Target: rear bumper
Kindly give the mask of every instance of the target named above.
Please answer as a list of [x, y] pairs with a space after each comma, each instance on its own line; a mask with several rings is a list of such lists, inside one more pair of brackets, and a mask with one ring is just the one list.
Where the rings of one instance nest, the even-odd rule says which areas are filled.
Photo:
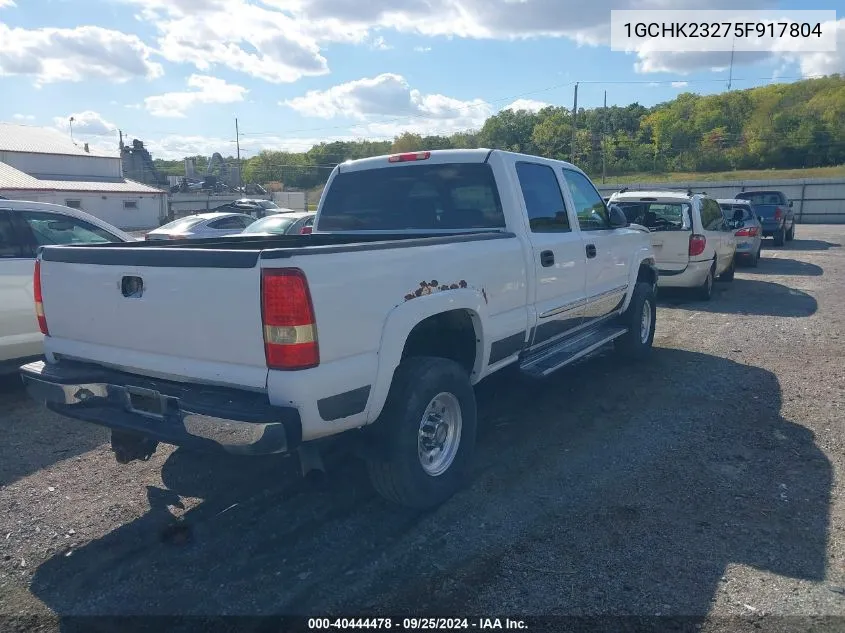
[[159, 380], [69, 361], [51, 364], [40, 361], [21, 366], [20, 374], [30, 396], [47, 404], [48, 408], [62, 415], [111, 428], [137, 432], [155, 440], [201, 451], [254, 455], [281, 453], [292, 450], [301, 443], [302, 431], [298, 409], [271, 405], [266, 394], [237, 389]]
[[712, 260], [697, 262], [690, 261], [685, 269], [679, 272], [660, 269], [658, 264], [658, 287], [683, 287], [688, 288], [702, 285], [712, 264]]

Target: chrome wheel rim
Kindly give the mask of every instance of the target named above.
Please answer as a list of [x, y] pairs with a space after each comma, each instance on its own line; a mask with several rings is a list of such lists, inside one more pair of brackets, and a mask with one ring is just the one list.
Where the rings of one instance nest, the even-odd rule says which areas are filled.
[[646, 300], [643, 305], [641, 317], [641, 342], [645, 344], [648, 340], [651, 331], [652, 315], [651, 304], [650, 300]]
[[444, 473], [452, 464], [456, 456], [460, 444], [462, 425], [461, 407], [457, 397], [450, 393], [442, 392], [432, 398], [421, 419], [418, 437], [418, 456], [423, 469], [428, 475], [435, 477]]

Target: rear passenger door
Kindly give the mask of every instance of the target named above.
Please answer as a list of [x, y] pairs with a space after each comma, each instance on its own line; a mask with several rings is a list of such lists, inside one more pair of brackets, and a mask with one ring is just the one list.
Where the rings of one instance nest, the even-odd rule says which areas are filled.
[[533, 253], [535, 288], [534, 304], [537, 315], [537, 321], [529, 345], [546, 343], [564, 335], [581, 324], [585, 292], [584, 251], [579, 234], [572, 229], [573, 218], [565, 202], [555, 169], [547, 164], [537, 162], [521, 161], [516, 163], [516, 170], [527, 217], [528, 233]]
[[588, 178], [580, 172], [564, 168], [562, 172], [572, 198], [582, 238], [585, 257], [586, 297], [584, 312], [584, 322], [600, 319], [620, 308], [624, 301], [629, 280], [630, 260], [633, 245], [629, 229], [614, 229], [610, 227], [608, 212], [603, 199]]

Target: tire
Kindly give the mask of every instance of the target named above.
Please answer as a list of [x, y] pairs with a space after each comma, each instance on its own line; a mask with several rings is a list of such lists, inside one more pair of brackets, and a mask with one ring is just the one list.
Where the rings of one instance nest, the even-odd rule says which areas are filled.
[[697, 288], [695, 292], [698, 299], [704, 301], [708, 301], [711, 299], [713, 291], [714, 271], [714, 266], [710, 266], [712, 267], [708, 270], [708, 274], [702, 285]]
[[758, 267], [760, 259], [761, 251], [761, 246], [756, 252], [752, 259], [751, 258], [750, 266], [754, 267]]
[[614, 341], [615, 350], [624, 357], [631, 360], [641, 360], [648, 356], [651, 351], [655, 332], [656, 316], [656, 298], [654, 288], [651, 284], [641, 281], [636, 283], [630, 303], [627, 309], [620, 319], [620, 323], [627, 328], [627, 332]]
[[[466, 371], [453, 360], [431, 357], [412, 357], [402, 362], [396, 371], [384, 409], [372, 428], [380, 449], [367, 460], [369, 476], [376, 491], [387, 500], [413, 509], [427, 509], [440, 505], [451, 497], [463, 484], [474, 452], [477, 422], [475, 394]], [[443, 427], [430, 412], [444, 406], [443, 416], [453, 422]], [[433, 445], [442, 442], [441, 448], [426, 449], [426, 445]], [[427, 420], [428, 431], [421, 428]], [[458, 415], [453, 414], [456, 406]]]
[[788, 232], [787, 232], [785, 237], [786, 241], [791, 241], [794, 239], [795, 233], [795, 224], [793, 223]]
[[736, 260], [735, 255], [731, 261], [730, 267], [723, 272], [719, 277], [720, 281], [728, 282], [732, 282], [734, 279], [736, 268]]
[[783, 246], [786, 238], [786, 232], [784, 227], [781, 227], [778, 232], [774, 234], [774, 246]]

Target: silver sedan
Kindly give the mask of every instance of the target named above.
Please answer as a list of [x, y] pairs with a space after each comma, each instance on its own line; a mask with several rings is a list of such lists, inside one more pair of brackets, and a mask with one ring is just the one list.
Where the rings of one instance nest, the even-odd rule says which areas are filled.
[[202, 239], [227, 236], [240, 233], [248, 226], [257, 220], [253, 216], [241, 213], [227, 213], [217, 212], [193, 215], [184, 217], [164, 225], [146, 234], [146, 240]]
[[733, 223], [733, 231], [736, 243], [736, 261], [749, 264], [756, 267], [759, 263], [762, 240], [762, 226], [751, 205], [748, 201], [739, 199], [718, 199], [719, 204], [726, 222]]

